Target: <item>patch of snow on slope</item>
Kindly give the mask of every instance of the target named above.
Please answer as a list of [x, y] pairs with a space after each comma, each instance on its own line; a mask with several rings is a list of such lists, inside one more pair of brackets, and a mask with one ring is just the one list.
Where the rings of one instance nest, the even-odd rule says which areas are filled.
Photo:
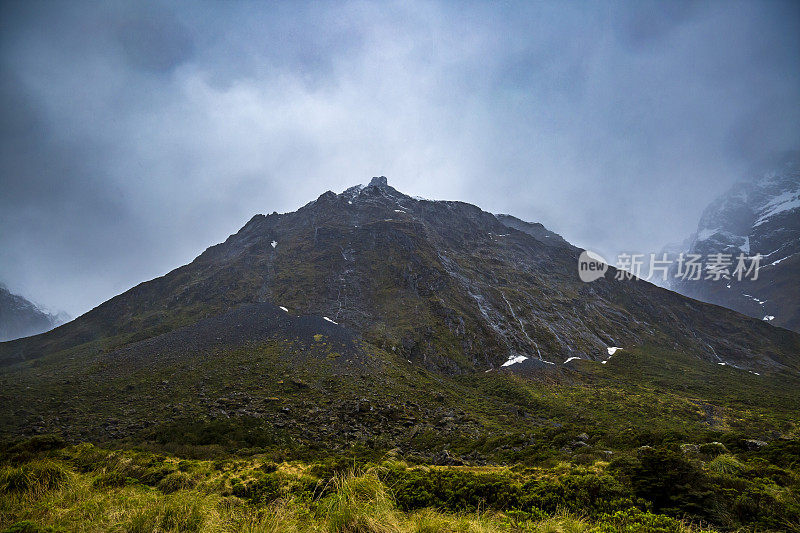
[[767, 300], [760, 300], [757, 298], [751, 295], [746, 293], [741, 293], [744, 294], [742, 295], [751, 299], [760, 305], [765, 305], [763, 304], [767, 302]]
[[514, 364], [520, 363], [528, 359], [528, 357], [520, 355], [510, 357], [509, 358], [506, 362], [501, 365], [502, 367], [510, 366]]
[[749, 236], [745, 236], [745, 242], [743, 245], [739, 246], [739, 249], [744, 253], [749, 254], [750, 252], [750, 241]]
[[334, 324], [339, 324], [328, 317], [324, 316], [323, 319]]
[[271, 243], [271, 245], [274, 249], [277, 246], [278, 242], [274, 240]]
[[791, 257], [797, 254], [790, 254], [790, 255], [779, 259], [769, 264], [768, 266], [771, 266], [776, 265], [788, 258]]
[[621, 347], [607, 347], [607, 351], [609, 356], [613, 355], [615, 352], [622, 349]]
[[287, 312], [288, 314], [288, 309], [286, 307], [280, 306], [278, 307], [285, 312]]
[[721, 228], [717, 228], [713, 229], [705, 229], [699, 232], [696, 239], [698, 241], [702, 241], [707, 239], [717, 233], [721, 231]]
[[763, 319], [765, 321], [769, 321], [767, 322], [774, 320], [775, 316], [771, 315], [765, 315]]
[[787, 191], [773, 198], [765, 207], [761, 215], [754, 224], [755, 227], [765, 222], [771, 217], [777, 214], [800, 207], [800, 192], [798, 189], [793, 191]]
[[582, 358], [578, 357], [572, 356], [574, 357], [570, 357], [563, 363], [565, 364], [570, 362], [574, 360], [578, 360]]

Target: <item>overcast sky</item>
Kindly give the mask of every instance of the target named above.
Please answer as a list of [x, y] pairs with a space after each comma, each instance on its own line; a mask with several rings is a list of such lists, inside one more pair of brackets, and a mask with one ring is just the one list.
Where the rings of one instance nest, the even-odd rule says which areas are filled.
[[75, 316], [142, 281], [163, 275], [239, 229], [255, 213], [292, 211], [329, 189], [337, 192], [381, 174], [405, 194], [468, 201], [489, 210], [541, 222], [574, 243], [611, 256], [622, 250], [649, 252], [691, 234], [705, 205], [739, 178], [750, 163], [769, 152], [800, 147], [800, 2], [649, 2], [464, 2], [326, 3], [1, 2], [0, 7], [0, 136], [0, 281], [52, 310], [64, 310]]

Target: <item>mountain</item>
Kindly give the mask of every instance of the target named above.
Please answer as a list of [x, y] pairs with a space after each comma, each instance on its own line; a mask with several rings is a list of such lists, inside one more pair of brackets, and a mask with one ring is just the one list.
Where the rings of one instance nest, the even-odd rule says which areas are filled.
[[6, 341], [38, 334], [47, 331], [68, 320], [67, 316], [62, 313], [54, 315], [40, 309], [34, 304], [23, 297], [12, 293], [0, 283], [0, 341]]
[[684, 348], [702, 358], [752, 369], [796, 368], [797, 362], [785, 358], [777, 346], [784, 339], [770, 328], [710, 306], [694, 302], [644, 282], [616, 281], [611, 274], [591, 284], [582, 283], [577, 276], [577, 249], [539, 225], [528, 224], [508, 216], [499, 217], [463, 202], [419, 200], [396, 191], [383, 176], [338, 194], [329, 191], [292, 214], [255, 215], [239, 232], [203, 253], [190, 264], [138, 286], [106, 302], [56, 332], [0, 347], [0, 363], [33, 358], [93, 342], [110, 349], [172, 330], [247, 303], [269, 302], [302, 314], [325, 316], [360, 333], [368, 343], [395, 352], [432, 369], [453, 373], [496, 368], [517, 357], [559, 364], [572, 357], [595, 360], [607, 357], [607, 347], [653, 344]]
[[606, 436], [608, 446], [620, 446], [632, 433], [665, 434], [723, 426], [762, 435], [781, 434], [799, 406], [790, 392], [798, 387], [800, 335], [713, 305], [702, 303], [637, 279], [617, 279], [613, 268], [595, 282], [583, 283], [578, 276], [579, 250], [540, 225], [489, 213], [464, 202], [423, 200], [402, 194], [381, 177], [338, 194], [329, 191], [292, 213], [256, 215], [225, 242], [209, 248], [189, 264], [118, 295], [70, 323], [35, 337], [0, 344], [0, 435], [56, 431], [74, 440], [104, 439], [218, 445], [242, 434], [245, 441], [297, 450], [324, 444], [329, 449], [358, 445], [387, 450], [397, 446], [420, 453], [441, 454], [443, 446], [474, 458], [519, 448], [514, 442], [561, 442], [553, 435], [591, 427]]
[[704, 258], [715, 253], [730, 254], [734, 259], [733, 271], [736, 264], [735, 258], [742, 254], [763, 256], [757, 278], [750, 276], [740, 280], [734, 276], [717, 279], [685, 280], [674, 278], [671, 288], [687, 296], [726, 307], [785, 328], [800, 332], [800, 193], [800, 151], [783, 156], [750, 175], [748, 179], [735, 185], [731, 189], [711, 203], [703, 212], [696, 231], [680, 251], [689, 254], [701, 254]]

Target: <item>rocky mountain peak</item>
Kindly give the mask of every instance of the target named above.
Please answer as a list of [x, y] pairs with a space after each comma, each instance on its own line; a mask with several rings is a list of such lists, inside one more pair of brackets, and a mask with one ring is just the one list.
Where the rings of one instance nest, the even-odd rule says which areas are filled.
[[388, 187], [388, 181], [386, 177], [384, 176], [380, 176], [378, 177], [373, 177], [370, 182], [368, 186], [373, 187], [383, 188]]

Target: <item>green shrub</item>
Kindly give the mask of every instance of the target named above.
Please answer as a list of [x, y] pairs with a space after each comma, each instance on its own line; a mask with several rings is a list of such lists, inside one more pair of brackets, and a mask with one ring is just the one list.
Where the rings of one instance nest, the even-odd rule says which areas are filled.
[[695, 464], [685, 459], [680, 453], [673, 450], [660, 448], [648, 448], [640, 450], [637, 459], [611, 462], [610, 468], [627, 478], [636, 495], [652, 503], [654, 511], [675, 516], [690, 515], [706, 517], [713, 508], [713, 495], [708, 478]]
[[192, 489], [195, 485], [195, 481], [190, 476], [183, 472], [178, 471], [174, 471], [159, 481], [157, 487], [161, 491], [168, 494], [181, 490]]
[[18, 463], [30, 461], [43, 452], [47, 452], [60, 449], [66, 446], [65, 442], [60, 436], [54, 435], [37, 435], [25, 440], [8, 443], [0, 447], [1, 451], [0, 458], [5, 459], [13, 463]]
[[82, 443], [69, 450], [71, 453], [68, 454], [69, 460], [79, 472], [85, 473], [103, 468], [109, 456], [107, 451], [100, 449], [89, 443]]
[[170, 464], [161, 464], [144, 469], [144, 471], [139, 474], [138, 478], [142, 483], [153, 486], [157, 486], [164, 479], [177, 472], [176, 468]]
[[518, 508], [521, 501], [522, 491], [520, 483], [506, 473], [475, 473], [452, 470], [429, 469], [431, 470], [412, 469], [408, 470], [391, 470], [383, 476], [387, 484], [391, 488], [399, 509], [411, 510], [429, 507], [445, 509], [452, 512], [471, 511], [487, 508], [499, 510]]
[[108, 473], [104, 473], [99, 476], [93, 481], [92, 486], [96, 488], [113, 488], [122, 487], [136, 482], [136, 480], [125, 476], [121, 473], [117, 472], [110, 472]]
[[800, 468], [800, 439], [792, 440], [777, 440], [770, 443], [751, 455], [755, 457], [762, 458], [775, 465], [787, 468], [791, 468], [795, 469]]
[[592, 529], [592, 533], [681, 533], [685, 529], [680, 521], [670, 517], [643, 511], [637, 508], [631, 508], [602, 516], [598, 525]]
[[276, 474], [266, 474], [259, 478], [245, 483], [237, 482], [233, 484], [232, 490], [234, 495], [247, 500], [253, 503], [265, 504], [274, 501], [280, 497], [280, 483]]
[[556, 479], [540, 480], [531, 480], [523, 485], [522, 509], [540, 509], [551, 514], [563, 509], [572, 512], [590, 516], [595, 516], [605, 513], [612, 513], [619, 510], [629, 508], [639, 503], [631, 490], [609, 474], [585, 473], [587, 474], [569, 474]]

